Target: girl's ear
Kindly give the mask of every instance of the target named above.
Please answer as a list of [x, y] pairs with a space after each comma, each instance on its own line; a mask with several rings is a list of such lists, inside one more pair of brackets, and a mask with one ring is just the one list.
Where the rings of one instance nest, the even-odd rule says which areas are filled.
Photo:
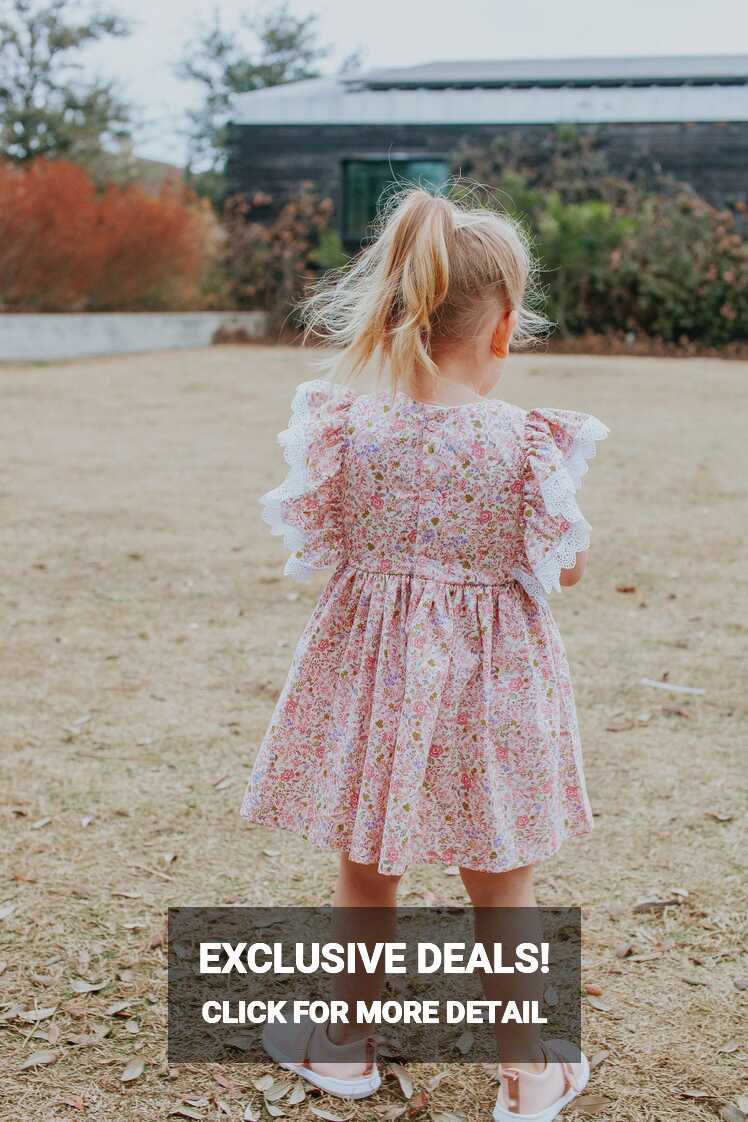
[[517, 326], [518, 316], [516, 311], [512, 310], [504, 313], [494, 331], [491, 342], [491, 351], [498, 358], [505, 359], [509, 353], [509, 347], [513, 333]]

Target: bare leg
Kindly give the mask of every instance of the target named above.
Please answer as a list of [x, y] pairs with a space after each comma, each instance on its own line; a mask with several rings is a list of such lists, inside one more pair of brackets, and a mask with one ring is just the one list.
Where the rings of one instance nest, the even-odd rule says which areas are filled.
[[[540, 942], [542, 937], [539, 916], [535, 925], [533, 910], [537, 907], [534, 889], [532, 865], [500, 873], [489, 873], [466, 869], [460, 869], [462, 879], [475, 910], [475, 941], [492, 944], [497, 934], [507, 939], [514, 929], [523, 940]], [[496, 1034], [500, 1055], [512, 1059], [512, 1067], [535, 1072], [544, 1070], [545, 1062], [537, 1026], [507, 1026], [496, 1024]], [[511, 976], [483, 975], [483, 982], [487, 997], [492, 1000], [537, 1000], [540, 996], [541, 983], [538, 976], [525, 975], [518, 979]], [[525, 909], [513, 928], [509, 914], [505, 921], [490, 909]], [[522, 1056], [522, 1062], [514, 1062], [514, 1055]]]
[[[355, 942], [373, 943], [391, 941], [395, 932], [396, 922], [395, 908], [400, 877], [381, 875], [375, 865], [358, 864], [341, 855], [338, 879], [333, 899], [333, 908], [340, 909], [334, 921], [334, 940], [344, 943]], [[351, 1009], [357, 1000], [370, 1002], [379, 998], [382, 987], [382, 971], [372, 974], [363, 973], [352, 975], [342, 974], [334, 976], [332, 986], [334, 999], [346, 1001]], [[352, 1024], [331, 1024], [328, 1031], [330, 1039], [338, 1045], [368, 1035], [368, 1029]], [[353, 909], [367, 909], [359, 914]]]

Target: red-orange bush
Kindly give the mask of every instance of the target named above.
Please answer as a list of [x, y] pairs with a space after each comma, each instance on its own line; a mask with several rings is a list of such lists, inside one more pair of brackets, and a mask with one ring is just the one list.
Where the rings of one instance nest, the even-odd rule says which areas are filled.
[[198, 305], [200, 301], [200, 285], [215, 244], [215, 224], [209, 207], [173, 185], [166, 185], [155, 195], [137, 186], [109, 186], [99, 194], [85, 170], [65, 161], [39, 160], [22, 169], [0, 164], [0, 307], [7, 309], [54, 310], [173, 308]]

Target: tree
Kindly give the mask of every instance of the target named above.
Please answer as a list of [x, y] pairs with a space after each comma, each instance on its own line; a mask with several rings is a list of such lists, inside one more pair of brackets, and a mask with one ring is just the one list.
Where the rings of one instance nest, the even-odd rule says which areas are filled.
[[129, 108], [121, 99], [114, 84], [97, 78], [81, 78], [79, 56], [86, 46], [108, 37], [128, 35], [128, 26], [119, 16], [74, 0], [0, 0], [0, 152], [9, 160], [22, 164], [38, 156], [65, 157], [84, 163], [101, 151], [104, 146], [128, 135]]
[[237, 28], [225, 28], [216, 9], [211, 24], [200, 29], [196, 37], [186, 45], [177, 67], [178, 77], [201, 84], [203, 94], [202, 104], [189, 114], [190, 168], [208, 176], [215, 186], [220, 186], [225, 160], [226, 130], [232, 99], [235, 94], [318, 76], [317, 63], [329, 55], [329, 48], [319, 43], [316, 15], [295, 16], [286, 1], [269, 10], [262, 10], [243, 16]]

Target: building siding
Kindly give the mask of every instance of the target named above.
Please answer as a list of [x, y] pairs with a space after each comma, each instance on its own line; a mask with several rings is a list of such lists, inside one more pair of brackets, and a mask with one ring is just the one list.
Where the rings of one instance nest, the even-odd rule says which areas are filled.
[[[536, 137], [539, 150], [550, 129], [548, 125], [323, 125], [268, 125], [236, 124], [229, 125], [227, 180], [230, 193], [268, 192], [277, 208], [306, 181], [312, 181], [323, 194], [333, 198], [338, 215], [341, 211], [341, 161], [371, 157], [408, 158], [450, 156], [465, 142], [489, 143], [495, 138], [520, 133], [531, 143]], [[722, 206], [748, 200], [748, 122], [617, 123], [578, 128], [593, 128], [607, 151], [613, 171], [626, 177], [644, 164], [656, 162], [664, 173], [686, 182], [714, 204]]]

